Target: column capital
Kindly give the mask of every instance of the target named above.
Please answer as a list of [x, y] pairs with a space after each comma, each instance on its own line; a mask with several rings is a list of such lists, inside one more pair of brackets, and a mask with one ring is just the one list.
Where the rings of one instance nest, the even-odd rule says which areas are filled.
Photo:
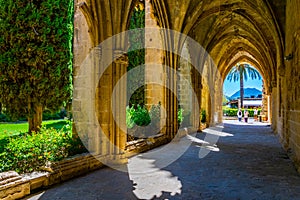
[[128, 65], [129, 62], [127, 52], [126, 52], [122, 50], [114, 50], [113, 55], [115, 64], [116, 63], [121, 64]]

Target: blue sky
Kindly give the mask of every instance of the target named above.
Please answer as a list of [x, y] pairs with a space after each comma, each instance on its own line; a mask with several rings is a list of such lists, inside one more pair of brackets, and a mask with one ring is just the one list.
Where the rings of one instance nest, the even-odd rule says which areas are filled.
[[[223, 89], [223, 93], [227, 96], [232, 96], [235, 92], [239, 91], [239, 81], [237, 82], [231, 81], [233, 82], [229, 82], [226, 76], [226, 78], [224, 82]], [[262, 91], [262, 80], [257, 80], [259, 79], [253, 80], [252, 81], [249, 77], [248, 80], [249, 81], [244, 81], [244, 88], [255, 88], [261, 91]]]

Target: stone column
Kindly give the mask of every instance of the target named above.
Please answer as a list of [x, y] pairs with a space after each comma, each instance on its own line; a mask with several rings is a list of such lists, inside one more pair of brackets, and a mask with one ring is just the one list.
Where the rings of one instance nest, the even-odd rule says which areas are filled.
[[[165, 92], [164, 87], [166, 83], [166, 74], [163, 68], [163, 46], [162, 37], [159, 30], [160, 30], [153, 13], [153, 10], [149, 0], [145, 0], [145, 28], [146, 26], [145, 33], [145, 49], [146, 47], [145, 54], [145, 94], [146, 106], [150, 111], [151, 106], [161, 104], [161, 120], [160, 124], [161, 128], [165, 126], [166, 122], [166, 112], [165, 114], [166, 106]], [[160, 131], [165, 134], [165, 127]], [[155, 84], [152, 83], [155, 82]]]
[[268, 103], [267, 98], [267, 91], [265, 87], [265, 83], [263, 83], [262, 92], [262, 102], [261, 115], [263, 115], [267, 116]]
[[[113, 61], [109, 66], [104, 72], [100, 78], [98, 85], [96, 95], [97, 93], [96, 107], [98, 119], [98, 124], [99, 122], [102, 131], [99, 136], [99, 140], [98, 145], [99, 155], [105, 155], [109, 156], [109, 160], [107, 162], [114, 164], [119, 164], [127, 162], [127, 160], [124, 156], [124, 153], [126, 145], [126, 101], [127, 103], [126, 90], [127, 80], [126, 75], [128, 63], [128, 59], [127, 56], [123, 50], [116, 49], [112, 50], [111, 49], [107, 49], [103, 51], [102, 59], [103, 57], [104, 61], [108, 56], [112, 56]], [[96, 69], [95, 73], [98, 71]]]
[[[183, 126], [188, 126], [192, 125], [193, 115], [193, 93], [191, 85], [192, 87], [191, 69], [192, 67], [190, 63], [190, 60], [186, 60], [182, 58], [180, 58], [178, 73], [179, 73], [178, 88], [178, 95], [179, 105], [183, 110], [183, 118], [184, 116], [183, 122]], [[186, 42], [183, 49], [182, 53], [185, 58], [189, 58], [190, 57], [189, 53]]]
[[[121, 82], [117, 85], [121, 87], [117, 87], [115, 92], [114, 94], [114, 98], [119, 100], [117, 104], [114, 105], [115, 114], [114, 118], [115, 124], [114, 130], [115, 128], [115, 135], [114, 142], [117, 148], [115, 150], [115, 154], [118, 155], [122, 155], [124, 152], [126, 145], [127, 138], [126, 115], [126, 107], [127, 97], [126, 92], [127, 92], [126, 88], [127, 80], [126, 76], [128, 64], [128, 59], [127, 54], [126, 54], [121, 50], [115, 50], [114, 53], [114, 57], [115, 59], [113, 64], [114, 66], [114, 75], [115, 73], [114, 86], [119, 80], [121, 81]], [[120, 79], [122, 76], [121, 80]]]

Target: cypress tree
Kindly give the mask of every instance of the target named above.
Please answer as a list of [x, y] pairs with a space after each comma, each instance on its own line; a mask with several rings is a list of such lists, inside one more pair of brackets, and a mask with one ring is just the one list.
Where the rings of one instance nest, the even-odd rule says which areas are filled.
[[68, 0], [0, 0], [0, 101], [7, 114], [14, 118], [25, 116], [28, 118], [29, 126], [29, 132], [38, 131], [42, 121], [42, 112], [45, 107], [56, 110], [71, 98], [72, 86], [72, 46], [73, 24], [73, 0]]

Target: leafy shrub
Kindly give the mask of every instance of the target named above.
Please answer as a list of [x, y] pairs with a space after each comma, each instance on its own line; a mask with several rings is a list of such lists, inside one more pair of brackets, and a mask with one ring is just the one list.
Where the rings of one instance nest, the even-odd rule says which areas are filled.
[[237, 115], [238, 109], [234, 108], [225, 108], [227, 109], [223, 109], [223, 115], [225, 116], [236, 117]]
[[178, 113], [178, 122], [179, 126], [183, 121], [184, 119], [183, 112], [184, 110], [181, 108], [179, 108], [178, 111], [177, 115]]
[[129, 107], [127, 107], [126, 118], [127, 127], [130, 128], [132, 128], [135, 124], [139, 126], [146, 126], [150, 124], [151, 120], [148, 110], [146, 108], [139, 105], [138, 104], [136, 108], [133, 107], [135, 106]]
[[[52, 112], [48, 110], [45, 110], [43, 113], [43, 120], [49, 120], [64, 119], [62, 118], [67, 117], [67, 111], [64, 109], [61, 110], [56, 112]], [[24, 116], [22, 116], [16, 119], [13, 119], [4, 113], [0, 113], [0, 122], [5, 122], [22, 121], [27, 121], [27, 118]]]
[[[234, 108], [226, 108], [224, 109], [223, 110], [223, 115], [226, 116], [233, 117], [237, 117], [237, 115], [238, 109]], [[249, 113], [249, 117], [253, 117], [254, 115], [254, 109], [247, 109]], [[258, 109], [258, 115], [260, 115], [261, 111], [261, 109]], [[244, 109], [240, 109], [242, 110], [242, 113], [244, 113]]]
[[53, 128], [48, 129], [44, 127], [37, 133], [28, 134], [20, 135], [14, 138], [10, 138], [8, 144], [5, 146], [4, 151], [0, 155], [0, 171], [14, 170], [18, 172], [31, 172], [35, 170], [39, 170], [41, 167], [45, 166], [47, 162], [59, 161], [68, 156], [71, 156], [75, 154], [80, 153], [86, 152], [86, 150], [82, 144], [78, 136], [72, 134], [72, 128], [70, 124], [69, 124], [60, 130], [57, 130]]
[[5, 122], [9, 121], [7, 117], [4, 113], [0, 113], [0, 122]]
[[127, 106], [126, 109], [126, 122], [127, 128], [132, 128], [135, 124], [132, 117], [134, 115], [135, 109], [132, 107]]

